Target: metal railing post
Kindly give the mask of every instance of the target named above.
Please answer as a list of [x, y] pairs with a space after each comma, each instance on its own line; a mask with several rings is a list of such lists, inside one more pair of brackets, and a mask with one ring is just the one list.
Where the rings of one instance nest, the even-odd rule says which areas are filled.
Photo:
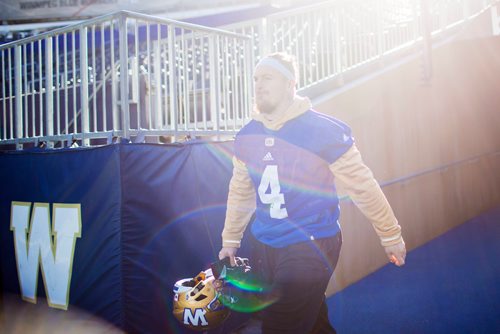
[[87, 27], [82, 27], [80, 30], [80, 51], [79, 49], [80, 57], [80, 88], [81, 114], [81, 118], [82, 146], [90, 146], [90, 139], [85, 137], [90, 133], [89, 118], [89, 107], [88, 84], [89, 83], [88, 76], [88, 60]]
[[173, 140], [176, 141], [176, 134], [178, 129], [177, 114], [177, 105], [176, 100], [177, 98], [175, 92], [176, 83], [177, 77], [176, 79], [175, 52], [175, 40], [174, 36], [175, 32], [172, 26], [170, 24], [168, 27], [168, 46], [168, 69], [169, 78], [168, 82], [169, 96], [170, 119], [171, 125], [170, 130], [174, 130]]
[[121, 13], [119, 17], [119, 50], [120, 72], [120, 114], [122, 122], [122, 129], [124, 138], [129, 139], [130, 123], [129, 107], [128, 98], [128, 52], [127, 29], [127, 16], [125, 13]]
[[385, 51], [384, 48], [384, 28], [383, 24], [382, 5], [379, 1], [376, 4], [376, 14], [377, 40], [378, 58], [381, 65], [383, 65], [383, 56]]
[[419, 5], [417, 1], [413, 1], [412, 3], [413, 21], [412, 25], [413, 35], [413, 41], [416, 43], [420, 36], [419, 30], [418, 28], [419, 26], [418, 21], [419, 23], [419, 18], [418, 11]]
[[463, 16], [462, 16], [465, 21], [468, 21], [469, 19], [470, 14], [469, 13], [469, 2], [468, 0], [464, 0], [462, 8], [463, 12], [462, 11]]
[[[445, 4], [444, 1], [439, 1], [438, 6], [439, 26], [438, 31], [440, 32], [444, 31], [444, 30], [448, 23], [447, 21], [448, 17], [448, 13], [447, 11], [448, 9]], [[429, 7], [430, 4], [428, 2], [427, 4], [425, 4]], [[430, 8], [429, 10], [428, 8], [429, 14], [430, 12]]]
[[[343, 52], [342, 43], [340, 40], [340, 20], [338, 11], [336, 11], [334, 17], [334, 39], [333, 43], [335, 62], [335, 67], [337, 71], [338, 75], [338, 79], [337, 81], [339, 85], [344, 85], [343, 71], [342, 50]], [[335, 74], [335, 69], [334, 72]]]
[[[51, 137], [54, 133], [54, 119], [53, 96], [53, 62], [52, 37], [45, 38], [45, 88], [46, 97], [45, 102], [45, 117], [46, 135]], [[46, 144], [48, 148], [52, 148], [54, 144], [49, 140], [47, 140]]]
[[492, 24], [493, 35], [496, 36], [500, 35], [500, 15], [499, 15], [496, 7], [494, 6], [493, 5], [490, 9], [491, 18]]
[[116, 82], [117, 76], [117, 67], [115, 61], [115, 40], [114, 33], [115, 27], [114, 16], [111, 20], [109, 27], [110, 37], [110, 57], [111, 75], [110, 79], [111, 87], [111, 97], [112, 119], [112, 128], [114, 132], [119, 130], [119, 105], [118, 91]]
[[[250, 118], [253, 107], [254, 85], [253, 84], [253, 70], [255, 62], [256, 61], [254, 52], [249, 52], [247, 50], [245, 57], [245, 66], [246, 80], [243, 94], [245, 94], [245, 111], [243, 117], [243, 122], [245, 118], [248, 119]], [[253, 43], [246, 43], [248, 49], [249, 48], [253, 51]]]
[[[15, 137], [11, 133], [11, 137], [18, 139], [23, 138], [23, 117], [22, 98], [21, 100], [22, 92], [21, 78], [22, 70], [21, 45], [17, 45], [15, 48], [14, 66], [15, 86], [15, 112], [16, 132]], [[15, 149], [22, 149], [22, 144], [17, 144]], [[3, 113], [7, 113], [7, 111], [4, 107]], [[10, 71], [10, 67], [8, 70]], [[5, 93], [4, 98], [5, 100]], [[10, 50], [7, 51], [10, 52]]]
[[260, 22], [258, 29], [259, 30], [260, 42], [259, 40], [260, 57], [263, 57], [271, 52], [271, 48], [272, 38], [270, 37], [272, 32], [271, 33], [271, 29], [268, 18], [263, 18]]
[[432, 58], [431, 21], [429, 6], [428, 0], [420, 0], [422, 16], [423, 40], [422, 61], [422, 72], [424, 82], [429, 82], [432, 76]]
[[150, 120], [150, 124], [154, 130], [158, 130], [162, 128], [163, 121], [162, 114], [162, 102], [163, 98], [162, 96], [161, 73], [161, 66], [160, 59], [161, 61], [160, 40], [160, 31], [158, 31], [158, 40], [153, 43], [153, 54], [154, 58], [153, 61], [154, 67], [153, 65], [155, 88], [155, 99], [153, 107], [152, 119]]
[[[216, 132], [217, 136], [219, 136], [220, 126], [220, 103], [219, 74], [220, 68], [219, 63], [218, 36], [214, 35], [209, 35], [209, 65], [210, 87], [210, 111], [212, 123], [214, 124], [214, 129]], [[215, 38], [218, 41], [214, 41]]]

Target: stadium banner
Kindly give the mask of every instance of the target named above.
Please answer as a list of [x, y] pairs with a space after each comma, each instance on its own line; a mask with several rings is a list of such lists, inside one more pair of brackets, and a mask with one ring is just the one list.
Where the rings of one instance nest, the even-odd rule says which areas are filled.
[[[0, 173], [3, 177], [0, 193], [0, 240], [2, 287], [3, 292], [15, 295], [29, 302], [37, 303], [37, 297], [46, 298], [51, 307], [71, 310], [71, 304], [88, 310], [120, 327], [120, 304], [121, 294], [120, 231], [121, 195], [120, 174], [120, 151], [118, 145], [93, 149], [24, 151], [0, 153]], [[55, 291], [54, 297], [46, 291]]]
[[[47, 306], [71, 312], [72, 308], [85, 310], [102, 318], [127, 332], [154, 333], [190, 333], [172, 316], [173, 286], [177, 280], [195, 276], [216, 260], [220, 249], [228, 186], [232, 171], [232, 142], [213, 143], [193, 141], [180, 145], [118, 144], [94, 148], [39, 150], [0, 153], [0, 171], [4, 177], [0, 193], [0, 240], [2, 287], [3, 293], [16, 295], [28, 302], [36, 303], [37, 296], [47, 298]], [[210, 333], [223, 333], [240, 320], [234, 313], [224, 325]], [[248, 256], [244, 247], [240, 252], [242, 256]]]

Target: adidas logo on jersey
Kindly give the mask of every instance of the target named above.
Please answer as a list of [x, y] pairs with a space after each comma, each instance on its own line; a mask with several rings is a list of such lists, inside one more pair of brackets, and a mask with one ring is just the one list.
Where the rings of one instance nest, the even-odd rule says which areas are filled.
[[274, 160], [273, 157], [269, 151], [265, 156], [264, 155], [263, 161], [272, 161]]

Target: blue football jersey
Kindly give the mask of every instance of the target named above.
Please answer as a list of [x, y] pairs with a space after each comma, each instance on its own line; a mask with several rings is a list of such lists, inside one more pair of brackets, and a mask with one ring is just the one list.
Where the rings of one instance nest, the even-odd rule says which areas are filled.
[[328, 166], [333, 163], [354, 144], [350, 128], [339, 120], [312, 110], [308, 111], [288, 121], [278, 131], [270, 130], [261, 123], [253, 120], [244, 127], [238, 134], [235, 141], [235, 154], [238, 159], [245, 163], [257, 193], [256, 214], [251, 230], [257, 240], [274, 247], [284, 247], [291, 244], [335, 235], [340, 229], [338, 222], [339, 212], [338, 198], [334, 183], [334, 177]]

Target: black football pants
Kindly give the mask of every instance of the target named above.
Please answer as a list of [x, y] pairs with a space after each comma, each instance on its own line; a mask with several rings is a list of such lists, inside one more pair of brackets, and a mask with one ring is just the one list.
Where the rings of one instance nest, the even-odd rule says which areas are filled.
[[270, 288], [264, 299], [273, 302], [261, 312], [263, 334], [304, 334], [308, 333], [321, 334], [336, 333], [329, 321], [327, 306], [325, 302], [325, 292], [329, 281], [337, 264], [342, 242], [340, 231], [336, 236], [296, 244], [281, 248], [273, 248], [258, 241], [252, 237], [252, 255], [251, 259], [252, 271], [260, 276]]

